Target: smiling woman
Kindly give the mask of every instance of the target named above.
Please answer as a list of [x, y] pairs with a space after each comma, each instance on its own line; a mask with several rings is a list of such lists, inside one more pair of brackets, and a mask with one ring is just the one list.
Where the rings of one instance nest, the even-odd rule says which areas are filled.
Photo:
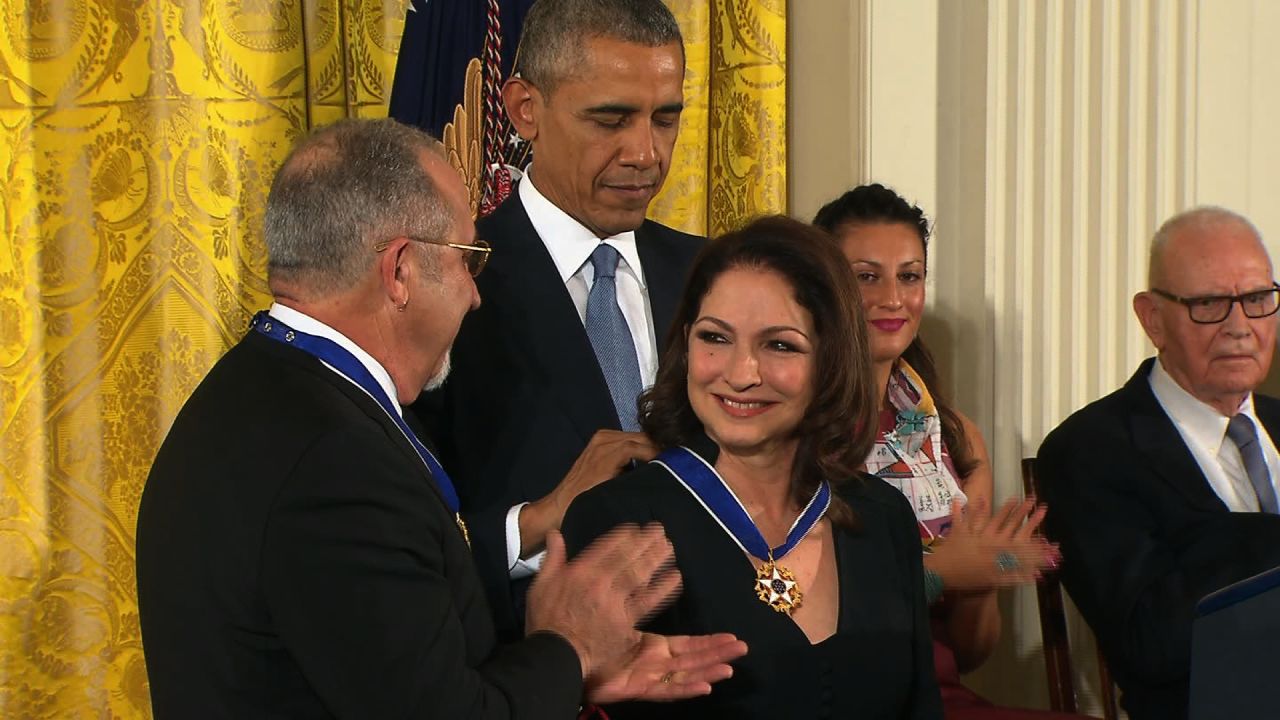
[[1045, 512], [1032, 500], [1012, 499], [991, 516], [992, 476], [985, 446], [975, 426], [955, 409], [941, 393], [933, 357], [917, 335], [924, 307], [927, 246], [930, 228], [922, 210], [881, 184], [856, 187], [820, 209], [814, 224], [831, 231], [857, 279], [868, 332], [877, 406], [877, 440], [866, 458], [866, 469], [910, 500], [916, 516], [935, 622], [934, 661], [948, 719], [955, 720], [1031, 720], [1070, 716], [996, 707], [966, 688], [958, 677], [985, 661], [1000, 635], [1000, 618], [995, 596], [998, 588], [1033, 581], [1041, 571], [1057, 562], [1057, 549], [1034, 533]]
[[566, 515], [563, 530], [571, 552], [623, 522], [661, 522], [674, 547], [685, 588], [676, 603], [651, 621], [650, 628], [681, 633], [734, 631], [751, 649], [736, 665], [734, 677], [717, 685], [710, 696], [659, 709], [642, 703], [609, 708], [610, 717], [858, 717], [941, 718], [941, 709], [933, 674], [920, 558], [911, 510], [901, 494], [859, 472], [873, 438], [875, 403], [865, 327], [852, 275], [834, 243], [824, 232], [785, 217], [764, 218], [709, 243], [694, 265], [672, 328], [654, 387], [641, 397], [642, 427], [663, 451], [657, 460], [579, 496]]
[[793, 454], [798, 439], [790, 431], [798, 425], [809, 404], [813, 386], [813, 322], [809, 312], [794, 302], [789, 282], [775, 271], [749, 268], [734, 268], [721, 275], [703, 301], [700, 316], [689, 333], [689, 401], [709, 437], [724, 449], [737, 456]]

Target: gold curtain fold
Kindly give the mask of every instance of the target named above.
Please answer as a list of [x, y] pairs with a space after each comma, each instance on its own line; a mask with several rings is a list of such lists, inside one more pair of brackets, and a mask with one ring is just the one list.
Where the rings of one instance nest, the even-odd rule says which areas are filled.
[[215, 360], [244, 332], [252, 312], [266, 305], [265, 255], [258, 229], [273, 172], [295, 139], [313, 125], [352, 115], [382, 115], [404, 19], [405, 1], [295, 2], [75, 0], [47, 3], [12, 1], [3, 5], [6, 32], [0, 41], [0, 183], [4, 183], [0, 278], [0, 718], [137, 718], [151, 715], [138, 626], [133, 540], [138, 499], [154, 453], [182, 403]]
[[[408, 0], [234, 2], [227, 0], [75, 0], [47, 3], [12, 1], [2, 4], [6, 33], [0, 37], [0, 269], [0, 718], [149, 718], [150, 714], [134, 580], [134, 533], [138, 500], [155, 451], [182, 404], [216, 359], [245, 331], [251, 313], [269, 303], [259, 226], [272, 176], [294, 140], [310, 128], [347, 116], [383, 116]], [[667, 186], [651, 212], [657, 219], [690, 232], [718, 234], [759, 213], [785, 211], [785, 0], [669, 0], [685, 33], [689, 52], [684, 123]]]
[[756, 215], [787, 212], [786, 165], [786, 0], [666, 0], [681, 26], [686, 46], [685, 108], [668, 178], [649, 215], [654, 219], [687, 232], [714, 236], [740, 226]]

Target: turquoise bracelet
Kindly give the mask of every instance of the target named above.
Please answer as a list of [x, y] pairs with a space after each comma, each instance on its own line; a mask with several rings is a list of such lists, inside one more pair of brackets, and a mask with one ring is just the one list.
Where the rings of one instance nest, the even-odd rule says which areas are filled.
[[944, 584], [940, 575], [927, 567], [923, 571], [923, 577], [926, 600], [928, 605], [934, 604], [942, 595], [944, 591]]

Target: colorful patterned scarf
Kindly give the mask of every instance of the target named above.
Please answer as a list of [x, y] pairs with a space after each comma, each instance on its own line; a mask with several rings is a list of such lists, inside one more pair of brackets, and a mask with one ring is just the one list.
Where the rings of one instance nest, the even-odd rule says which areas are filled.
[[923, 544], [927, 547], [948, 532], [951, 524], [951, 501], [958, 497], [963, 505], [968, 500], [959, 485], [949, 453], [942, 440], [941, 425], [933, 399], [921, 378], [907, 362], [899, 360], [890, 375], [887, 390], [887, 397], [892, 410], [881, 410], [880, 431], [866, 464], [867, 472], [874, 474], [900, 490], [910, 502], [916, 515]]

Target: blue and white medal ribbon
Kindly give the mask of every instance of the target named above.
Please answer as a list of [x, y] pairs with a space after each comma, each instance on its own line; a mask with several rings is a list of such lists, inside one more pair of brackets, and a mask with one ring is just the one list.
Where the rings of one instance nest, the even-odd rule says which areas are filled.
[[374, 400], [403, 433], [425, 465], [447, 508], [453, 515], [464, 538], [470, 546], [469, 534], [459, 511], [460, 503], [455, 487], [440, 463], [412, 431], [392, 400], [366, 367], [353, 354], [332, 340], [295, 330], [263, 310], [256, 314], [251, 324], [252, 329], [269, 338], [295, 347], [315, 357], [355, 384]]
[[775, 610], [789, 615], [801, 605], [803, 596], [792, 572], [777, 563], [813, 529], [829, 507], [831, 496], [830, 484], [823, 481], [791, 527], [783, 544], [771, 549], [740, 501], [711, 465], [686, 447], [675, 447], [664, 451], [653, 461], [665, 469], [690, 492], [743, 551], [766, 562], [757, 569], [755, 587], [758, 598]]

